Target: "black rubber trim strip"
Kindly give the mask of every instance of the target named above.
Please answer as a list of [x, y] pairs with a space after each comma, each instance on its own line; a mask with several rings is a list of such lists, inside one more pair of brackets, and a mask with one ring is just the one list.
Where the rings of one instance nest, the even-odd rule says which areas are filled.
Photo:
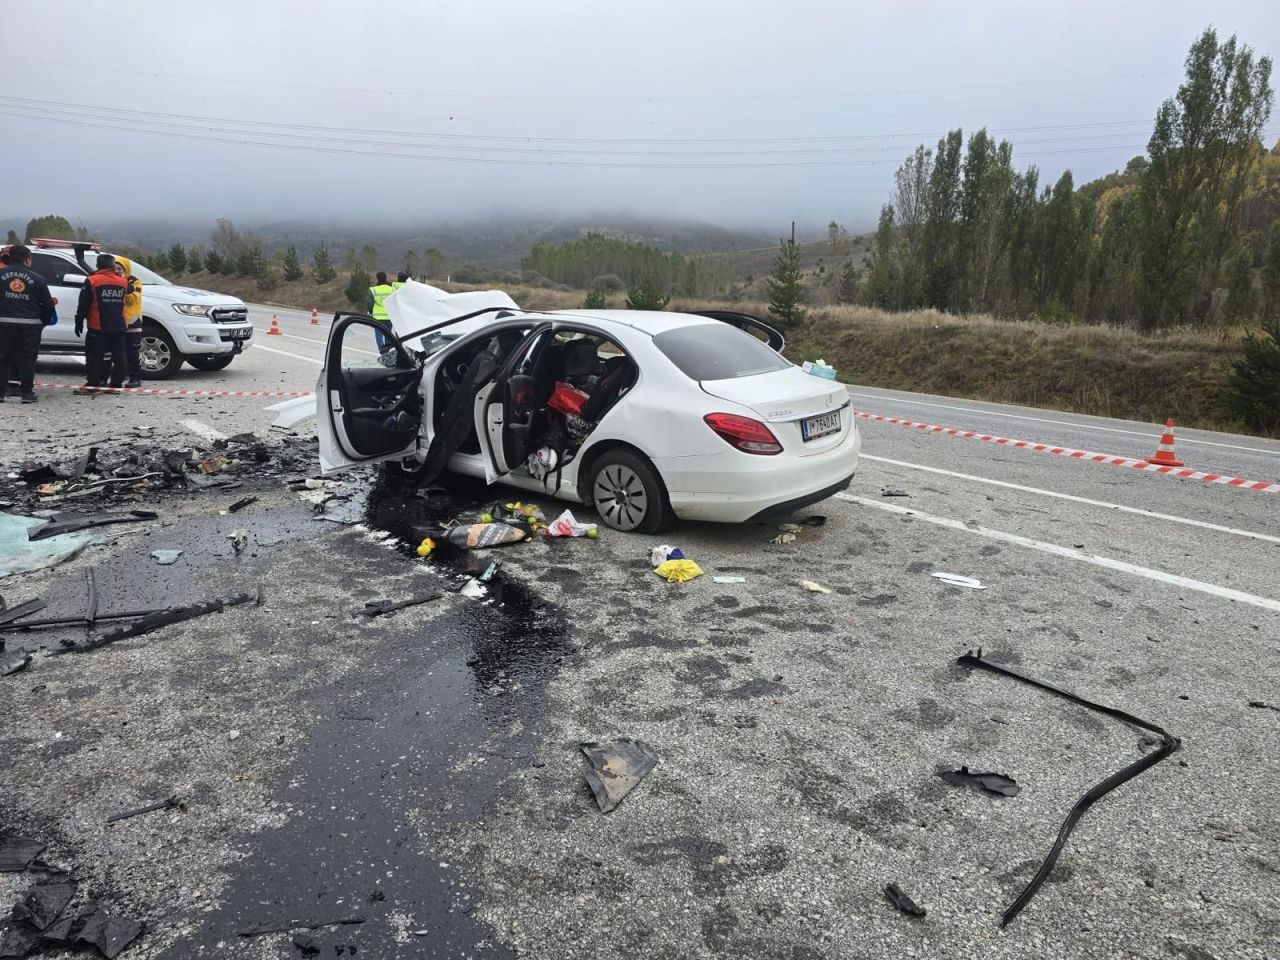
[[979, 668], [1014, 678], [1095, 711], [1156, 734], [1163, 740], [1160, 748], [1098, 783], [1077, 801], [1063, 822], [1055, 842], [1035, 875], [1004, 913], [1001, 922], [1002, 929], [1011, 923], [1034, 896], [1053, 869], [1070, 834], [1081, 817], [1096, 801], [1119, 786], [1166, 758], [1178, 749], [1181, 741], [1159, 726], [1121, 710], [1100, 704], [1026, 675], [1009, 667], [983, 658], [983, 653], [980, 647], [976, 653], [971, 650], [957, 660], [960, 665]]

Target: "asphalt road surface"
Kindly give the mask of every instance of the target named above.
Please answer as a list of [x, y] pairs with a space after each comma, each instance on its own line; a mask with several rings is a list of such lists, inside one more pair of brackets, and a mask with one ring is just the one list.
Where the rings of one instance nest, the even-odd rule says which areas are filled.
[[[315, 932], [327, 951], [351, 943], [367, 956], [689, 957], [1273, 957], [1280, 923], [1277, 731], [1280, 727], [1280, 495], [1148, 473], [873, 421], [859, 421], [865, 457], [850, 491], [801, 513], [827, 517], [789, 544], [771, 543], [777, 525], [682, 524], [666, 535], [707, 571], [689, 584], [664, 584], [648, 570], [649, 539], [604, 532], [598, 541], [542, 542], [483, 555], [504, 565], [487, 601], [450, 594], [461, 567], [413, 561], [380, 536], [412, 542], [422, 522], [477, 514], [485, 492], [461, 489], [436, 502], [375, 491], [367, 525], [314, 524], [296, 495], [265, 482], [252, 515], [218, 516], [208, 493], [167, 503], [163, 527], [128, 532], [53, 570], [0, 581], [9, 599], [71, 592], [91, 558], [137, 582], [155, 577], [148, 550], [188, 543], [191, 581], [156, 580], [156, 592], [214, 592], [250, 575], [274, 584], [267, 604], [223, 613], [216, 635], [197, 624], [86, 657], [45, 658], [0, 683], [0, 749], [12, 760], [0, 780], [1, 828], [41, 832], [113, 901], [150, 922], [135, 956], [291, 956], [288, 935], [237, 940], [233, 930], [250, 922], [365, 916], [362, 926]], [[149, 425], [163, 444], [203, 444], [245, 430], [269, 437], [268, 399], [80, 396], [49, 388], [36, 406], [4, 405], [0, 465], [54, 456]], [[850, 386], [857, 410], [1134, 459], [1153, 453], [1160, 426]], [[957, 667], [956, 657], [977, 646], [1028, 674], [1159, 724], [1183, 741], [1180, 751], [1103, 799], [1081, 820], [1049, 882], [1007, 930], [998, 918], [1039, 865], [1068, 809], [1089, 787], [1154, 748], [1143, 732], [1014, 681]], [[254, 346], [223, 373], [182, 372], [162, 388], [312, 390], [329, 318], [256, 305]], [[639, 737], [659, 753], [659, 765], [612, 814], [600, 814], [582, 782], [578, 742]], [[1280, 482], [1280, 442], [1179, 428], [1176, 450], [1189, 469]], [[1023, 792], [1009, 799], [946, 785], [936, 772], [964, 765], [1014, 776]], [[179, 787], [192, 796], [187, 810], [104, 830], [102, 816]], [[381, 621], [350, 620], [360, 602], [437, 586], [447, 597]], [[921, 920], [896, 913], [880, 891], [892, 880], [929, 910]], [[252, 557], [229, 557], [225, 535], [240, 523], [256, 538]], [[48, 360], [37, 379], [76, 383], [78, 361]], [[936, 571], [978, 578], [984, 590], [944, 585]], [[820, 582], [831, 594], [806, 593], [799, 579]], [[0, 898], [22, 889], [8, 874]]]

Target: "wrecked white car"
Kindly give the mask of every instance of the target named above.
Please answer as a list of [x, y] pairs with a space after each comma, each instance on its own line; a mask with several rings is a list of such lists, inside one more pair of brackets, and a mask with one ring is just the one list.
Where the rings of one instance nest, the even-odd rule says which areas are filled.
[[525, 313], [501, 291], [449, 294], [424, 284], [409, 283], [386, 300], [393, 333], [365, 315], [341, 314], [334, 318], [315, 397], [276, 406], [284, 428], [316, 415], [322, 468], [326, 475], [365, 463], [398, 461], [426, 483], [447, 470], [595, 507], [605, 524], [620, 530], [654, 533], [675, 519], [737, 522], [789, 513], [847, 488], [856, 469], [860, 443], [845, 386], [806, 373], [781, 356], [782, 335], [754, 317], [728, 312], [701, 314], [613, 310]]

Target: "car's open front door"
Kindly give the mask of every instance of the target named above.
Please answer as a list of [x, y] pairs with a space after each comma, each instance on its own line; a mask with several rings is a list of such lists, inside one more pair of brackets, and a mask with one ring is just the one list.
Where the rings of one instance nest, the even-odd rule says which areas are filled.
[[386, 327], [363, 315], [340, 315], [331, 327], [323, 365], [317, 385], [317, 424], [322, 472], [331, 473], [359, 464], [406, 458], [417, 451], [422, 414], [420, 393], [421, 367], [411, 359]]
[[487, 482], [491, 483], [523, 464], [529, 451], [532, 433], [549, 384], [539, 380], [541, 361], [553, 336], [552, 324], [543, 324], [534, 328], [513, 352], [494, 378], [477, 393], [474, 410], [476, 433], [482, 448]]

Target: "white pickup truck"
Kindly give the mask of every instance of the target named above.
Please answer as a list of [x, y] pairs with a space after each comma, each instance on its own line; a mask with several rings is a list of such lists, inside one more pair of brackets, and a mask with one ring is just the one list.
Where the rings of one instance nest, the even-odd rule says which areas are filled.
[[[228, 295], [173, 285], [169, 280], [134, 261], [132, 273], [143, 285], [143, 334], [141, 360], [143, 376], [149, 379], [166, 379], [174, 376], [185, 361], [198, 370], [213, 371], [224, 369], [251, 345], [253, 331], [244, 302]], [[54, 240], [32, 239], [25, 244], [32, 250], [32, 268], [45, 279], [57, 303], [58, 323], [43, 330], [40, 353], [81, 355], [83, 351], [83, 337], [75, 336], [74, 319], [78, 299], [95, 256], [103, 251], [98, 245]]]

